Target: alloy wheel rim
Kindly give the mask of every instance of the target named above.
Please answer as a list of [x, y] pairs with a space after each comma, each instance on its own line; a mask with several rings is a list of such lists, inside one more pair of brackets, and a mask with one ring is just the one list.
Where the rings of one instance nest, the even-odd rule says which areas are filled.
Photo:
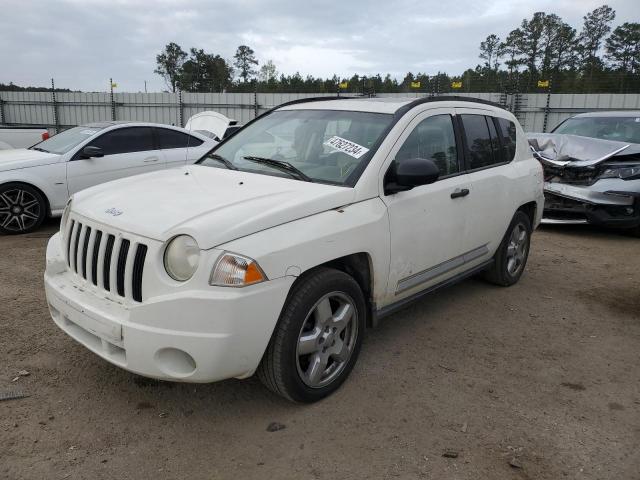
[[41, 213], [41, 207], [37, 198], [29, 192], [20, 188], [3, 191], [0, 195], [0, 226], [9, 231], [18, 232], [25, 231], [37, 223]]
[[517, 274], [523, 267], [525, 262], [528, 247], [527, 242], [527, 231], [523, 224], [519, 223], [512, 230], [507, 248], [507, 269], [509, 274], [513, 276]]
[[323, 296], [310, 310], [306, 317], [298, 337], [296, 348], [296, 362], [299, 375], [301, 379], [309, 388], [320, 388], [329, 384], [339, 376], [346, 366], [354, 350], [358, 333], [357, 312], [353, 298], [341, 292], [332, 292]]

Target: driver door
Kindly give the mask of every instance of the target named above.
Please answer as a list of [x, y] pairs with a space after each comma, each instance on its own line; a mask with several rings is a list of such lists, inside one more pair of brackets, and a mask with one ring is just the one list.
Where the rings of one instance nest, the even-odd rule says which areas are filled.
[[[389, 303], [393, 303], [452, 277], [463, 269], [464, 257], [463, 242], [468, 204], [465, 197], [458, 194], [469, 187], [463, 169], [462, 148], [458, 141], [454, 125], [453, 109], [433, 109], [416, 116], [403, 133], [390, 155], [394, 162], [399, 163], [410, 158], [424, 158], [434, 160], [440, 171], [440, 177], [436, 182], [415, 187], [410, 190], [382, 196], [388, 208], [391, 235], [390, 270], [387, 297]], [[394, 168], [393, 162], [389, 168]]]
[[69, 195], [98, 184], [121, 178], [149, 172], [164, 168], [165, 163], [162, 151], [156, 148], [152, 127], [126, 127], [108, 131], [84, 146], [95, 146], [101, 148], [104, 157], [80, 158], [81, 148], [67, 164], [67, 180]]

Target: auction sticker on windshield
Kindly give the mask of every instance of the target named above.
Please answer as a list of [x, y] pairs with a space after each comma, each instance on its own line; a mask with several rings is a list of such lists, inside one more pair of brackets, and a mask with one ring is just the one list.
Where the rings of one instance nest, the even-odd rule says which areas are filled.
[[338, 136], [333, 136], [323, 143], [325, 145], [331, 147], [346, 154], [358, 159], [370, 150], [354, 142], [350, 141]]

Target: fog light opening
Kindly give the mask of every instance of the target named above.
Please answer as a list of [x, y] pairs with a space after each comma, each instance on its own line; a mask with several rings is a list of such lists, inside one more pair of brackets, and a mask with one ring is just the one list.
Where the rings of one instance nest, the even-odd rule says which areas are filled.
[[159, 369], [165, 374], [171, 377], [186, 377], [194, 373], [196, 368], [196, 363], [192, 356], [181, 350], [174, 348], [164, 348], [157, 351], [155, 355], [155, 361]]

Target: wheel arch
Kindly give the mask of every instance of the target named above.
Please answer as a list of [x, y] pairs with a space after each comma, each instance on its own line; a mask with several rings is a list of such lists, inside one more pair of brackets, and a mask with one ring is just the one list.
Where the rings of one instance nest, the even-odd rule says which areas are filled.
[[530, 220], [531, 228], [535, 228], [535, 224], [537, 211], [538, 206], [536, 201], [531, 201], [521, 205], [517, 208], [516, 212], [520, 211], [526, 214]]
[[372, 326], [373, 317], [372, 313], [374, 304], [373, 297], [375, 278], [371, 255], [366, 252], [357, 252], [332, 259], [309, 268], [302, 272], [291, 287], [291, 292], [296, 284], [319, 268], [330, 268], [344, 272], [353, 278], [359, 285], [363, 293], [367, 307], [367, 326]]

